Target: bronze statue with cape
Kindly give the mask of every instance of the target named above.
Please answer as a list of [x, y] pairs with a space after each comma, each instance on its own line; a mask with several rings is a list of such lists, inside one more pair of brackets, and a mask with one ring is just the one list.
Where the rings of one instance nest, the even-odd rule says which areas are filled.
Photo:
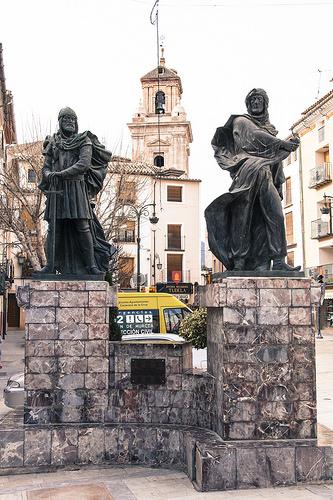
[[94, 206], [93, 199], [102, 188], [108, 163], [111, 158], [111, 153], [100, 143], [95, 135], [88, 131], [78, 133], [77, 116], [71, 108], [63, 108], [58, 115], [59, 131], [52, 136], [45, 138], [43, 153], [45, 160], [42, 172], [42, 180], [39, 187], [46, 195], [46, 205], [44, 218], [49, 224], [47, 239], [47, 265], [40, 271], [41, 275], [55, 274], [66, 275], [99, 277], [106, 272], [113, 252], [111, 245], [106, 241], [104, 232], [94, 212]]
[[268, 97], [264, 89], [254, 89], [245, 97], [248, 114], [231, 116], [224, 127], [219, 127], [213, 137], [212, 144], [217, 162], [222, 169], [229, 171], [232, 181], [229, 192], [221, 195], [208, 206], [205, 212], [210, 250], [223, 263], [227, 270], [242, 271], [267, 271], [271, 269], [281, 271], [298, 271], [300, 267], [294, 268], [285, 263], [287, 249], [284, 219], [281, 202], [282, 194], [282, 185], [285, 180], [281, 161], [298, 148], [299, 140], [295, 137], [287, 141], [277, 139], [277, 129], [269, 122], [268, 107]]

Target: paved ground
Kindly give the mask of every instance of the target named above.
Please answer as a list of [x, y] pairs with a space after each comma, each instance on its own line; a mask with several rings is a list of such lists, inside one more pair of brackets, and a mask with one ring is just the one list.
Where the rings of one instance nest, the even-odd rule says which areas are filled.
[[270, 488], [268, 489], [202, 493], [196, 492], [187, 477], [184, 473], [161, 469], [154, 469], [135, 467], [114, 467], [106, 469], [89, 469], [77, 471], [61, 471], [54, 473], [44, 473], [28, 475], [0, 477], [0, 500], [197, 500], [201, 498], [226, 500], [238, 499], [269, 500], [283, 499], [288, 500], [306, 500], [333, 499], [333, 484], [327, 485], [309, 485], [305, 487]]
[[[81, 469], [77, 471], [61, 471], [54, 473], [47, 473], [0, 476], [0, 500], [154, 500], [189, 500], [202, 498], [227, 500], [236, 499], [272, 500], [279, 498], [286, 500], [316, 500], [320, 499], [333, 500], [333, 484], [267, 489], [201, 493], [196, 491], [185, 474], [163, 469], [152, 469], [134, 466], [90, 469]], [[323, 332], [324, 338], [317, 340], [317, 380], [318, 402], [319, 440], [320, 444], [333, 444], [333, 328]], [[10, 332], [2, 346], [2, 361], [3, 367], [0, 371], [0, 425], [15, 421], [17, 416], [2, 404], [2, 390], [9, 375], [23, 370], [23, 334], [19, 332]]]

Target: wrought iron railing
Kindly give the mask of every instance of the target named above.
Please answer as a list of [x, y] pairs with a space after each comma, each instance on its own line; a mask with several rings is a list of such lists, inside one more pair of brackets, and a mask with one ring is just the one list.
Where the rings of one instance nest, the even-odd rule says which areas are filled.
[[327, 162], [323, 164], [314, 168], [314, 169], [310, 170], [310, 173], [309, 188], [315, 188], [320, 186], [329, 182], [331, 182], [332, 178], [331, 177], [331, 162]]
[[329, 222], [325, 222], [320, 219], [318, 219], [311, 222], [311, 239], [319, 239], [332, 234], [331, 229], [331, 223]]

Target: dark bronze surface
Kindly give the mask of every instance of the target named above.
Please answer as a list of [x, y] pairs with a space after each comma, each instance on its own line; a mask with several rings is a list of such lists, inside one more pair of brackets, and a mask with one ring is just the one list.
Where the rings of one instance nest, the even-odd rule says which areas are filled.
[[42, 179], [39, 187], [46, 196], [46, 202], [44, 218], [48, 223], [48, 232], [46, 245], [47, 265], [41, 270], [40, 274], [50, 275], [77, 276], [91, 275], [98, 280], [108, 269], [110, 260], [114, 250], [106, 240], [103, 229], [98, 220], [94, 211], [93, 199], [102, 189], [108, 163], [111, 158], [111, 153], [99, 142], [97, 137], [89, 131], [79, 133], [77, 117], [74, 111], [69, 108], [63, 108], [58, 115], [59, 130], [51, 136], [47, 136], [43, 145], [44, 164], [42, 170]]
[[270, 123], [268, 111], [268, 96], [263, 89], [258, 88], [250, 91], [246, 98], [247, 113], [243, 115], [232, 115], [224, 126], [217, 129], [212, 141], [216, 161], [220, 167], [230, 173], [232, 183], [228, 193], [222, 194], [207, 207], [205, 213], [210, 251], [224, 264], [226, 270], [239, 272], [246, 271], [282, 271], [289, 272], [299, 271], [300, 267], [289, 266], [285, 261], [287, 247], [284, 218], [281, 202], [283, 195], [283, 184], [285, 180], [282, 161], [298, 148], [299, 140], [295, 135], [286, 140], [277, 138], [277, 129]]
[[137, 385], [161, 385], [165, 384], [165, 359], [154, 359], [132, 358], [131, 361], [131, 383]]

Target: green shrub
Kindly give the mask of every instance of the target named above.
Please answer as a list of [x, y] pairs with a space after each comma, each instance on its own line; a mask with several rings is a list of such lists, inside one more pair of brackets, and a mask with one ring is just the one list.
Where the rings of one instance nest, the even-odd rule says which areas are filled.
[[181, 322], [179, 330], [179, 334], [187, 340], [192, 342], [193, 347], [197, 349], [201, 349], [207, 346], [207, 308], [200, 308], [193, 311], [193, 313], [189, 315]]

